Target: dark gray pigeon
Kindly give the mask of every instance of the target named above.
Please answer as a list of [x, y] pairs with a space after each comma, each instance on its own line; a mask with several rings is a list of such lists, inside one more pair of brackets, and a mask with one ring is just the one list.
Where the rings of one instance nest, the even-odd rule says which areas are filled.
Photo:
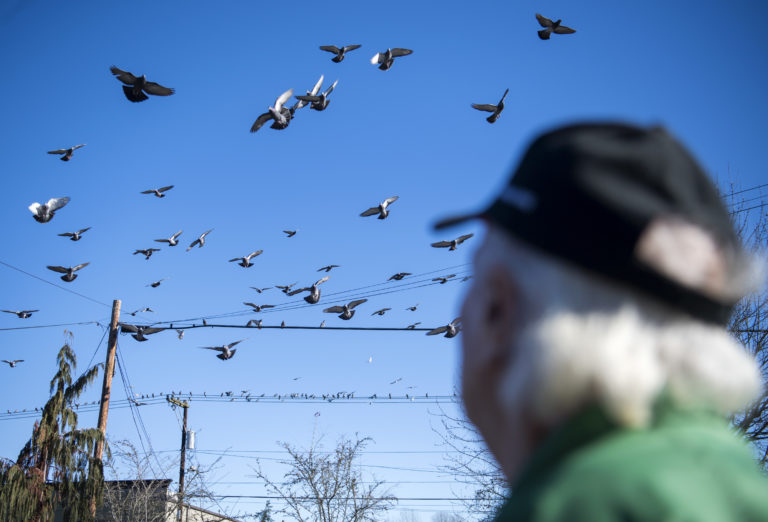
[[413, 275], [410, 273], [400, 272], [402, 273], [397, 273], [391, 276], [388, 280], [389, 281], [393, 280], [398, 281], [399, 281], [408, 276]]
[[460, 332], [460, 326], [461, 318], [455, 318], [452, 322], [445, 326], [443, 326], [433, 329], [425, 334], [429, 336], [445, 333], [444, 337], [449, 338], [455, 337]]
[[432, 281], [439, 281], [439, 284], [443, 284], [447, 283], [450, 278], [453, 278], [457, 275], [453, 274], [450, 274], [450, 275], [433, 278]]
[[159, 198], [164, 198], [166, 195], [163, 193], [165, 192], [175, 187], [173, 186], [175, 185], [170, 185], [155, 189], [149, 189], [141, 192], [141, 194], [152, 194]]
[[331, 86], [322, 93], [316, 94], [300, 95], [295, 97], [301, 102], [311, 103], [310, 108], [319, 111], [325, 110], [330, 102], [329, 96], [338, 83], [337, 79]]
[[158, 280], [144, 286], [155, 288], [159, 287], [162, 282], [163, 281], [167, 279], [168, 278], [165, 278]]
[[537, 13], [535, 16], [539, 23], [544, 29], [538, 31], [539, 39], [546, 40], [550, 39], [551, 33], [560, 34], [572, 34], [576, 32], [574, 29], [561, 25], [561, 20], [559, 19], [553, 22], [553, 21]]
[[[319, 79], [316, 83], [311, 90], [307, 90], [306, 93], [307, 96], [316, 96], [320, 89], [324, 80], [324, 75], [321, 75]], [[292, 109], [296, 110], [297, 109], [301, 108], [307, 104], [303, 100], [299, 100]]]
[[9, 364], [9, 367], [12, 368], [16, 367], [17, 363], [24, 362], [24, 360], [2, 360], [3, 363], [5, 363]]
[[200, 248], [202, 248], [205, 244], [205, 240], [206, 236], [214, 229], [209, 229], [209, 230], [205, 232], [202, 234], [187, 247], [186, 251], [189, 251], [196, 246]]
[[200, 347], [204, 349], [215, 350], [221, 352], [215, 356], [222, 360], [227, 360], [232, 358], [237, 350], [231, 348], [234, 346], [247, 339], [242, 339], [222, 346], [206, 347]]
[[406, 310], [411, 311], [416, 311], [420, 303], [417, 303], [417, 304], [406, 308]]
[[130, 315], [134, 317], [138, 314], [140, 313], [149, 312], [154, 313], [154, 312], [151, 308], [147, 307], [140, 309], [128, 313], [128, 315]]
[[413, 323], [407, 326], [406, 329], [412, 330], [416, 328], [416, 326], [420, 325], [422, 323], [420, 322], [415, 322], [417, 323]]
[[394, 64], [394, 58], [408, 55], [412, 53], [412, 50], [403, 48], [389, 48], [384, 52], [375, 54], [371, 59], [371, 64], [380, 64], [378, 68], [381, 70], [387, 70]]
[[140, 102], [148, 99], [147, 94], [159, 96], [168, 96], [174, 94], [174, 89], [165, 87], [154, 82], [148, 82], [145, 75], [138, 77], [129, 72], [121, 70], [115, 66], [111, 66], [110, 70], [115, 77], [124, 84], [122, 88], [127, 99], [132, 102]]
[[157, 239], [153, 240], [156, 242], [160, 242], [167, 243], [171, 247], [178, 245], [178, 237], [182, 234], [182, 230], [180, 230], [168, 239]]
[[81, 238], [82, 234], [89, 230], [90, 230], [91, 227], [86, 227], [86, 228], [78, 230], [79, 231], [75, 232], [70, 233], [70, 232], [58, 234], [58, 236], [64, 237], [68, 237], [72, 241], [79, 241]]
[[447, 241], [442, 241], [436, 242], [431, 244], [431, 246], [437, 248], [441, 248], [448, 247], [450, 251], [456, 250], [457, 246], [461, 244], [465, 241], [474, 236], [471, 232], [470, 234], [463, 235], [453, 240]]
[[66, 268], [61, 266], [47, 266], [48, 269], [56, 272], [64, 274], [64, 275], [60, 277], [63, 281], [68, 282], [72, 282], [79, 276], [73, 272], [75, 272], [89, 265], [89, 261], [78, 265], [74, 267], [70, 267]]
[[320, 292], [319, 285], [329, 280], [330, 276], [326, 276], [315, 282], [311, 287], [302, 288], [295, 290], [291, 291], [287, 293], [288, 296], [292, 296], [305, 291], [309, 291], [311, 293], [309, 295], [304, 297], [304, 300], [310, 304], [315, 304], [319, 302], [320, 296]]
[[28, 208], [33, 214], [33, 218], [40, 223], [44, 223], [48, 222], [53, 218], [55, 211], [65, 206], [70, 201], [70, 197], [63, 197], [59, 198], [50, 198], [47, 203], [41, 204], [36, 202], [31, 204]]
[[148, 249], [136, 249], [132, 255], [135, 255], [140, 254], [145, 255], [145, 260], [149, 260], [153, 253], [161, 250], [159, 249], [154, 248], [150, 248]]
[[121, 322], [120, 327], [122, 332], [127, 333], [131, 333], [134, 339], [139, 342], [143, 342], [148, 340], [145, 336], [163, 331], [166, 328], [158, 328], [141, 326], [137, 325], [123, 324]]
[[357, 49], [362, 46], [358, 44], [348, 45], [349, 46], [337, 47], [332, 45], [322, 46], [319, 47], [321, 50], [336, 54], [331, 60], [336, 63], [340, 63], [344, 58], [346, 53], [353, 50]]
[[343, 320], [349, 320], [354, 316], [355, 312], [354, 308], [359, 305], [367, 302], [367, 299], [362, 299], [358, 300], [355, 300], [347, 304], [339, 306], [334, 306], [327, 308], [322, 311], [325, 313], [339, 313], [338, 317]]
[[40, 311], [38, 310], [26, 310], [18, 311], [4, 310], [0, 310], [2, 312], [14, 314], [18, 316], [18, 318], [25, 319], [30, 317], [32, 313]]
[[291, 114], [287, 108], [283, 112], [285, 102], [293, 96], [293, 89], [289, 89], [280, 95], [276, 100], [273, 106], [269, 107], [267, 112], [260, 115], [253, 124], [250, 130], [253, 133], [257, 131], [269, 120], [274, 120], [271, 128], [279, 130], [285, 129], [289, 125]]
[[283, 230], [283, 234], [284, 232], [288, 238], [295, 236], [298, 230]]
[[331, 264], [333, 265], [328, 265], [320, 268], [320, 269], [317, 270], [318, 272], [323, 271], [327, 272], [326, 273], [330, 272], [333, 268], [337, 268], [341, 266], [339, 265]]
[[258, 256], [263, 253], [263, 250], [258, 250], [251, 253], [244, 257], [230, 259], [229, 262], [237, 262], [239, 261], [238, 265], [242, 267], [247, 268], [254, 265], [250, 261], [252, 258]]
[[505, 92], [500, 100], [497, 105], [487, 104], [472, 104], [471, 107], [477, 110], [493, 113], [486, 119], [489, 123], [493, 123], [497, 120], [504, 108], [504, 100], [509, 91], [507, 88]]
[[272, 288], [273, 287], [266, 287], [262, 288], [254, 287], [249, 287], [252, 289], [256, 291], [257, 291], [257, 293], [261, 294], [262, 292]]
[[81, 144], [69, 148], [59, 149], [46, 152], [49, 154], [57, 154], [61, 155], [60, 160], [65, 161], [69, 161], [72, 157], [74, 151], [85, 146], [87, 144]]
[[388, 206], [398, 200], [400, 196], [394, 196], [386, 199], [377, 206], [369, 208], [360, 214], [361, 217], [366, 217], [378, 214], [378, 219], [384, 220], [389, 214]]
[[388, 311], [392, 309], [390, 308], [383, 308], [376, 311], [371, 314], [372, 316], [375, 315], [382, 316]]
[[275, 285], [275, 288], [277, 288], [281, 290], [284, 294], [287, 294], [292, 290], [290, 289], [298, 283], [295, 282], [289, 285]]

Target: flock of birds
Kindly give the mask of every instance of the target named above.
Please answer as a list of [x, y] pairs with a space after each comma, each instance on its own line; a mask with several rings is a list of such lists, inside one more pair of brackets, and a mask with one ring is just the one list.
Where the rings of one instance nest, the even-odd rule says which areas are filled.
[[[258, 116], [250, 130], [254, 133], [271, 120], [271, 127], [279, 130], [287, 128], [296, 111], [307, 105], [313, 110], [324, 111], [330, 103], [330, 96], [338, 84], [338, 79], [323, 91], [323, 75], [305, 95], [295, 95], [296, 101], [291, 107], [285, 106], [293, 95], [293, 88], [283, 92], [266, 112]], [[128, 100], [135, 103], [142, 102], [153, 96], [169, 96], [175, 93], [174, 89], [147, 80], [146, 75], [138, 76], [111, 65], [110, 71], [122, 84], [123, 93]], [[28, 207], [37, 223], [49, 223], [55, 214], [70, 202], [70, 197], [54, 197], [43, 203], [34, 202]], [[308, 286], [294, 289], [295, 284], [274, 286], [289, 297], [307, 292], [303, 299], [310, 304], [317, 304], [321, 297], [320, 285], [328, 281], [331, 275], [327, 275]], [[394, 47], [375, 54], [369, 61], [383, 71], [390, 69], [396, 59], [414, 53], [410, 49]], [[575, 30], [536, 13], [536, 18], [543, 29], [538, 31], [538, 37], [545, 41], [553, 34], [572, 34]], [[358, 299], [350, 302], [325, 308], [322, 312], [336, 314], [342, 321], [354, 318], [357, 307], [367, 302], [367, 299]], [[361, 212], [360, 217], [376, 216], [380, 221], [390, 216], [390, 206], [398, 200], [398, 196], [393, 196]], [[168, 329], [121, 323], [121, 330], [130, 334], [138, 341], [147, 341], [146, 336]], [[74, 266], [47, 265], [47, 269], [60, 274], [64, 282], [71, 283], [78, 278], [77, 272], [88, 266], [88, 261]], [[504, 108], [504, 101], [508, 93], [508, 88], [497, 104], [471, 104], [472, 109], [492, 113], [486, 120], [490, 123], [496, 122]], [[346, 54], [362, 46], [356, 44], [343, 46], [323, 45], [319, 49], [333, 54], [332, 62], [339, 63], [345, 59]], [[449, 324], [428, 331], [427, 335], [443, 335], [450, 338], [459, 334], [461, 318], [457, 318]], [[222, 345], [202, 348], [221, 352], [216, 356], [223, 360], [231, 359], [237, 351], [233, 347], [245, 339]], [[474, 235], [466, 234], [454, 239], [430, 243], [433, 248], [446, 248], [451, 252]], [[256, 250], [245, 255], [227, 260], [244, 268], [252, 268], [254, 259], [262, 254], [264, 250]], [[86, 144], [48, 151], [48, 154], [59, 155], [61, 161], [70, 162], [76, 150], [83, 148]], [[85, 227], [73, 232], [65, 232], [57, 235], [75, 242], [80, 240], [92, 227]], [[158, 238], [153, 241], [172, 247], [179, 246], [182, 229], [167, 238]], [[164, 198], [174, 185], [142, 190], [141, 194]], [[197, 236], [187, 247], [187, 252], [196, 247], [205, 247], [207, 237], [214, 229], [210, 229]], [[161, 249], [151, 247], [134, 250], [133, 255], [142, 255], [148, 260]], [[1, 310], [25, 320], [38, 310]], [[257, 313], [274, 305], [243, 302]], [[412, 274], [405, 272], [398, 272], [390, 277], [388, 281], [399, 281]], [[433, 278], [433, 281], [444, 284], [456, 274]], [[145, 285], [156, 289], [167, 278], [163, 278]], [[340, 265], [327, 265], [317, 270], [327, 273]], [[295, 236], [298, 230], [282, 230], [288, 239]], [[392, 308], [382, 308], [370, 314], [382, 316]], [[247, 326], [261, 327], [261, 320], [249, 320]], [[24, 360], [3, 361], [11, 367]], [[251, 287], [260, 294], [273, 287], [260, 288]], [[134, 316], [138, 313], [152, 310], [146, 308], [129, 313]], [[183, 330], [177, 330], [179, 339], [183, 339]], [[413, 329], [420, 323], [413, 323], [406, 328]], [[417, 309], [416, 305], [406, 309], [413, 311]]]

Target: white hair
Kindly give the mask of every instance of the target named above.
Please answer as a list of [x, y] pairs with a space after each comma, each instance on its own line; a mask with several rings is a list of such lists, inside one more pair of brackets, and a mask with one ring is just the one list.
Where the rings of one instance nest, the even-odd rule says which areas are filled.
[[663, 394], [680, 406], [705, 406], [727, 415], [746, 407], [761, 391], [760, 373], [755, 361], [724, 328], [689, 317], [645, 296], [534, 249], [490, 226], [486, 241], [487, 255], [477, 259], [480, 271], [484, 262], [501, 263], [510, 273], [522, 296], [519, 327], [514, 340], [513, 357], [507, 368], [499, 390], [500, 400], [511, 413], [518, 414], [524, 407], [539, 422], [549, 426], [587, 404], [597, 402], [617, 422], [625, 426], [643, 426], [649, 422], [654, 404]]

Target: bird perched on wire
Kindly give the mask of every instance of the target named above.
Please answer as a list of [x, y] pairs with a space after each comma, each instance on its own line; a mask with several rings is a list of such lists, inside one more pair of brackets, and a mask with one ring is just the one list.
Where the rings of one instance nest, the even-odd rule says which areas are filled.
[[283, 230], [283, 233], [285, 233], [288, 239], [292, 237], [296, 234], [298, 230]]
[[74, 273], [80, 270], [85, 267], [89, 265], [89, 262], [86, 262], [73, 267], [51, 266], [47, 266], [48, 269], [56, 272], [65, 274], [59, 278], [66, 282], [71, 282], [75, 280], [79, 275]]
[[474, 236], [471, 232], [470, 234], [463, 235], [453, 240], [447, 241], [442, 241], [436, 242], [431, 244], [432, 247], [439, 248], [443, 248], [448, 247], [450, 251], [456, 250], [457, 246], [461, 244], [465, 241]]
[[70, 201], [70, 197], [63, 197], [59, 198], [51, 198], [44, 205], [37, 202], [31, 204], [28, 208], [33, 214], [33, 218], [40, 223], [45, 223], [50, 221], [54, 216], [55, 212], [65, 206]]
[[510, 89], [506, 89], [502, 97], [496, 105], [488, 104], [472, 104], [471, 107], [477, 110], [493, 113], [485, 120], [492, 124], [497, 120], [504, 108], [504, 100], [508, 93]]
[[447, 283], [450, 278], [453, 278], [457, 275], [453, 274], [450, 274], [450, 275], [433, 278], [432, 281], [439, 281], [439, 284], [443, 284]]
[[265, 309], [269, 308], [273, 308], [276, 306], [267, 304], [263, 305], [257, 305], [253, 303], [247, 302], [243, 302], [243, 304], [252, 307], [254, 312], [258, 313]]
[[379, 70], [388, 70], [393, 64], [395, 58], [411, 54], [413, 51], [409, 49], [401, 48], [388, 48], [384, 53], [376, 53], [370, 60], [371, 64], [379, 64]]
[[539, 39], [546, 40], [550, 39], [551, 33], [560, 34], [572, 34], [576, 32], [574, 29], [561, 25], [561, 20], [559, 19], [553, 22], [553, 21], [537, 13], [535, 16], [539, 23], [544, 29], [538, 31]]
[[304, 300], [310, 304], [315, 304], [319, 302], [320, 296], [320, 292], [319, 285], [329, 280], [330, 276], [325, 276], [319, 280], [314, 283], [311, 287], [307, 287], [294, 290], [287, 293], [288, 296], [292, 296], [305, 291], [309, 291], [311, 293], [309, 295], [304, 297]]
[[319, 268], [317, 271], [317, 272], [324, 271], [327, 273], [331, 271], [333, 268], [337, 268], [341, 266], [339, 265], [331, 264], [333, 265], [329, 265]]
[[202, 248], [205, 244], [205, 240], [206, 236], [214, 229], [209, 229], [209, 230], [205, 232], [202, 234], [187, 247], [186, 251], [189, 251], [196, 246], [200, 248]]
[[18, 316], [18, 318], [25, 319], [31, 317], [31, 314], [40, 310], [24, 310], [18, 311], [4, 310], [0, 310], [1, 311], [7, 313], [14, 314]]
[[81, 238], [82, 234], [91, 229], [91, 227], [86, 227], [86, 228], [78, 230], [77, 232], [69, 232], [58, 234], [58, 236], [63, 237], [68, 237], [72, 241], [79, 241]]
[[353, 50], [357, 49], [362, 46], [358, 44], [348, 45], [349, 46], [338, 47], [331, 45], [325, 45], [319, 47], [321, 50], [336, 54], [331, 60], [336, 63], [340, 63], [344, 58], [346, 53]]
[[349, 320], [354, 316], [355, 312], [354, 308], [368, 301], [365, 299], [360, 299], [358, 300], [354, 300], [347, 304], [339, 306], [334, 306], [327, 308], [322, 311], [325, 313], [339, 313], [338, 317], [343, 320]]
[[61, 155], [60, 160], [63, 161], [69, 161], [72, 157], [74, 151], [85, 146], [87, 144], [81, 144], [72, 147], [54, 150], [46, 152], [49, 154], [57, 154]]
[[237, 350], [231, 348], [234, 346], [245, 340], [246, 339], [243, 339], [227, 344], [221, 346], [207, 347], [200, 347], [206, 349], [213, 350], [221, 352], [215, 356], [222, 360], [227, 360], [232, 358]]
[[178, 245], [178, 237], [182, 234], [182, 230], [179, 230], [179, 231], [167, 239], [156, 239], [153, 241], [158, 242], [166, 243], [171, 247]]
[[402, 273], [397, 273], [388, 278], [388, 281], [393, 281], [391, 280], [399, 281], [408, 276], [412, 275], [411, 273], [401, 272]]
[[159, 96], [168, 96], [174, 94], [174, 89], [165, 87], [154, 82], [147, 81], [145, 74], [138, 77], [129, 72], [121, 70], [115, 66], [111, 66], [110, 70], [115, 77], [124, 84], [122, 88], [127, 99], [132, 102], [140, 102], [148, 99], [147, 94]]
[[383, 308], [376, 311], [371, 314], [372, 316], [375, 315], [382, 316], [388, 311], [392, 309], [390, 308]]
[[285, 102], [293, 96], [293, 89], [289, 89], [280, 95], [275, 101], [274, 105], [268, 108], [268, 111], [260, 115], [253, 124], [250, 130], [251, 133], [258, 131], [268, 120], [274, 120], [271, 128], [278, 130], [285, 129], [289, 123], [291, 115], [290, 111], [284, 107]]
[[141, 191], [141, 194], [152, 194], [159, 198], [163, 198], [167, 196], [163, 193], [165, 192], [173, 188], [174, 188], [174, 185], [166, 186], [160, 188], [152, 189]]
[[330, 102], [329, 96], [338, 83], [338, 79], [334, 83], [323, 92], [318, 94], [317, 93], [295, 96], [301, 102], [307, 103], [307, 102], [311, 103], [310, 108], [319, 111], [325, 110]]
[[445, 333], [444, 337], [449, 338], [455, 337], [460, 332], [460, 326], [461, 318], [457, 318], [447, 325], [443, 326], [433, 329], [425, 334], [429, 336]]
[[148, 340], [145, 336], [160, 332], [165, 330], [165, 328], [148, 327], [137, 325], [124, 324], [120, 324], [121, 332], [127, 333], [131, 333], [134, 339], [139, 342], [144, 342]]
[[399, 199], [399, 196], [394, 196], [386, 199], [378, 205], [370, 208], [366, 210], [359, 215], [362, 217], [366, 217], [378, 214], [378, 219], [386, 219], [389, 214], [388, 206], [394, 202]]
[[152, 256], [154, 252], [160, 251], [160, 249], [154, 248], [151, 248], [147, 249], [136, 249], [132, 255], [134, 255], [141, 254], [145, 256], [145, 260], [149, 260], [151, 256]]
[[251, 253], [244, 257], [230, 259], [229, 262], [237, 262], [239, 261], [238, 265], [242, 267], [247, 268], [254, 265], [250, 261], [252, 258], [258, 256], [263, 253], [263, 250], [258, 250]]
[[10, 368], [12, 368], [16, 367], [17, 363], [24, 362], [24, 360], [2, 360], [3, 363], [7, 363], [8, 364]]

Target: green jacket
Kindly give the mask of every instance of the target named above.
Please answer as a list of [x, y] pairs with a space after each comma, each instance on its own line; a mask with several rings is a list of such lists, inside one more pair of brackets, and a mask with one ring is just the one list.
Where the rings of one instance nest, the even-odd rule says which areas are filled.
[[546, 439], [536, 451], [512, 489], [512, 494], [497, 516], [497, 521], [562, 522], [638, 522], [651, 521], [680, 522], [768, 522], [768, 480], [757, 467], [746, 444], [733, 433], [725, 420], [709, 412], [680, 410], [664, 406], [657, 408], [652, 425], [645, 429], [630, 430], [617, 427], [597, 408], [589, 409], [569, 420]]

